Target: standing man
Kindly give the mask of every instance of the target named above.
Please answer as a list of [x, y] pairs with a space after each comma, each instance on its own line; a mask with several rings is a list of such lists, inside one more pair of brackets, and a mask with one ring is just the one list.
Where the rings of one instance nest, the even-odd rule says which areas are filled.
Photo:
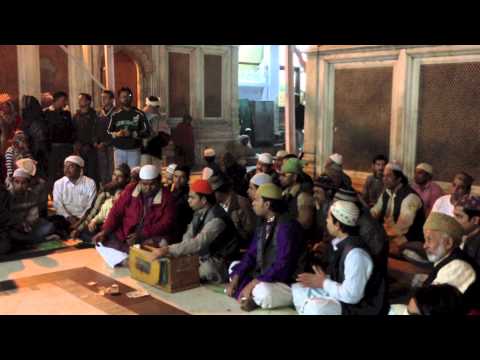
[[79, 109], [73, 118], [75, 129], [77, 136], [76, 142], [74, 148], [74, 152], [85, 160], [85, 175], [91, 178], [97, 183], [99, 179], [97, 175], [97, 151], [94, 145], [96, 142], [96, 133], [97, 115], [95, 111], [91, 106], [91, 102], [92, 100], [91, 95], [85, 93], [81, 93], [78, 99]]
[[68, 95], [64, 92], [56, 92], [53, 97], [53, 104], [44, 110], [45, 121], [47, 129], [48, 163], [48, 187], [51, 192], [54, 182], [63, 176], [63, 165], [64, 159], [73, 154], [73, 145], [76, 139], [75, 128], [71, 118], [71, 114], [68, 110], [64, 110], [68, 101]]
[[378, 155], [373, 159], [372, 166], [373, 173], [368, 177], [364, 185], [362, 193], [362, 197], [369, 208], [373, 207], [384, 190], [383, 175], [385, 167], [389, 160], [383, 155]]
[[108, 133], [113, 137], [114, 157], [115, 167], [117, 167], [124, 162], [132, 169], [140, 165], [141, 155], [142, 139], [147, 138], [150, 132], [145, 114], [138, 109], [132, 106], [133, 94], [129, 88], [124, 87], [119, 90], [118, 95], [119, 108], [114, 111], [111, 116], [111, 120], [108, 129]]
[[163, 118], [160, 112], [160, 101], [158, 97], [154, 96], [146, 97], [146, 105], [144, 109], [144, 112], [146, 116], [151, 133], [149, 138], [143, 140], [144, 148], [144, 152], [142, 155], [142, 165], [149, 164], [161, 167], [162, 165], [162, 149], [168, 145], [171, 137], [171, 131], [167, 121]]
[[194, 153], [194, 136], [192, 124], [192, 118], [188, 113], [183, 116], [182, 122], [177, 125], [173, 133], [173, 140], [175, 147], [175, 161], [181, 165], [186, 165], [190, 167], [194, 165], [195, 154]]
[[115, 107], [114, 104], [115, 98], [114, 93], [110, 90], [104, 90], [101, 95], [102, 108], [97, 112], [96, 133], [96, 141], [95, 146], [97, 150], [98, 162], [98, 173], [101, 184], [106, 184], [111, 180], [111, 176], [113, 172], [114, 166], [112, 141], [112, 137], [107, 133], [111, 117]]
[[433, 206], [437, 199], [443, 196], [443, 191], [439, 185], [432, 180], [433, 176], [433, 167], [426, 163], [421, 163], [416, 167], [415, 174], [415, 182], [412, 187], [422, 199], [426, 218], [428, 217], [430, 213]]

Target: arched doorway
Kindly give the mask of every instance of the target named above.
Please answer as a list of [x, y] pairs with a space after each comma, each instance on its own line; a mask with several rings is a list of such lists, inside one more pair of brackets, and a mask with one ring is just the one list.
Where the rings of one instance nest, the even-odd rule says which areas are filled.
[[[142, 103], [141, 100], [140, 80], [141, 72], [140, 67], [136, 61], [132, 59], [130, 55], [123, 51], [114, 52], [115, 83], [115, 95], [117, 94], [119, 89], [123, 87], [127, 87], [131, 89], [133, 93], [133, 100], [132, 104], [135, 106], [140, 107]], [[102, 63], [101, 82], [105, 85], [105, 68], [103, 65], [104, 60], [102, 56]]]
[[126, 53], [122, 51], [114, 53], [115, 81], [116, 93], [121, 88], [126, 86], [132, 90], [134, 97], [133, 102], [136, 106], [140, 107], [142, 103], [140, 96], [141, 96], [139, 87], [140, 71], [139, 65]]

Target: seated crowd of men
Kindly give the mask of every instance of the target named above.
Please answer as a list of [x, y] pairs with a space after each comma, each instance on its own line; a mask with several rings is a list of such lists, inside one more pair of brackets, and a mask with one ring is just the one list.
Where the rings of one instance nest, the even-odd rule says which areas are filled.
[[[343, 157], [338, 154], [331, 155], [321, 175], [314, 179], [304, 172], [305, 162], [295, 155], [280, 151], [274, 156], [268, 153], [259, 155], [256, 168], [247, 173], [244, 160], [239, 162], [229, 151], [218, 159], [214, 148], [204, 149], [205, 166], [200, 179], [190, 183], [190, 166], [170, 164], [163, 180], [159, 164], [140, 165], [139, 148], [149, 126], [144, 112], [130, 106], [131, 93], [123, 88], [119, 93], [120, 109], [103, 109], [109, 124], [97, 133], [114, 141], [115, 165], [111, 175], [102, 182], [89, 176], [94, 171], [92, 147], [67, 148], [70, 139], [51, 144], [56, 150], [48, 154], [48, 172], [52, 187], [38, 172], [39, 164], [29, 152], [28, 139], [23, 131], [14, 132], [13, 143], [6, 153], [6, 186], [0, 187], [0, 254], [54, 238], [79, 238], [86, 242], [99, 243], [127, 253], [134, 244], [149, 245], [152, 249], [151, 257], [198, 255], [200, 281], [226, 285], [225, 294], [236, 299], [245, 311], [293, 306], [299, 314], [326, 315], [352, 315], [473, 313], [480, 308], [478, 279], [480, 259], [480, 197], [470, 194], [474, 179], [465, 172], [457, 174], [453, 181], [451, 194], [446, 195], [433, 180], [433, 168], [428, 164], [418, 164], [412, 186], [399, 164], [382, 156], [376, 156], [372, 163], [373, 174], [366, 180], [362, 194], [356, 192], [348, 175], [343, 171]], [[411, 299], [404, 305], [389, 303], [388, 256], [431, 268], [428, 276], [416, 276]], [[66, 127], [62, 102], [50, 116], [60, 132]], [[83, 94], [79, 100], [90, 109], [81, 112], [80, 117], [95, 117], [89, 106], [91, 100]], [[88, 140], [88, 120], [74, 122]], [[49, 215], [47, 205], [51, 190], [55, 215]], [[63, 174], [54, 176], [59, 158], [63, 165]], [[120, 127], [128, 123], [131, 130]]]

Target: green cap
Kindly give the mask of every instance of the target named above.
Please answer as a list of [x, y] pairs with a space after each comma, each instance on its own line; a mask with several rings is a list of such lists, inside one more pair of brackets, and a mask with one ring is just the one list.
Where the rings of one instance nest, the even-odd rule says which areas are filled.
[[286, 160], [283, 165], [281, 169], [282, 173], [287, 173], [300, 174], [302, 171], [303, 166], [307, 163], [306, 162], [295, 158], [291, 158], [287, 160]]
[[282, 191], [279, 187], [272, 183], [267, 183], [260, 185], [260, 186], [257, 191], [257, 193], [262, 197], [274, 200], [281, 200], [282, 198]]

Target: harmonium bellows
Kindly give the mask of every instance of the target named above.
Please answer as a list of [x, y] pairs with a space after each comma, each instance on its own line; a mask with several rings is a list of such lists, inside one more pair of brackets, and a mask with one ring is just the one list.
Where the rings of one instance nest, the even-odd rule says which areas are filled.
[[195, 255], [176, 257], [165, 257], [151, 261], [148, 256], [151, 254], [151, 248], [134, 246], [130, 248], [129, 261], [129, 267], [132, 278], [171, 293], [182, 291], [200, 286], [199, 269], [199, 258]]

